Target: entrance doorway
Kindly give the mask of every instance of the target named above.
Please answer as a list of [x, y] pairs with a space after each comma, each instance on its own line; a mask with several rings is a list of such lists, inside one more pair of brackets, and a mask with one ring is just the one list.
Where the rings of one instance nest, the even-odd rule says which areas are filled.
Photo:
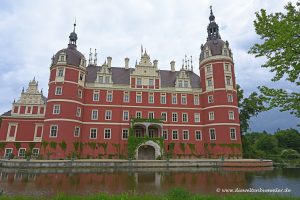
[[155, 148], [149, 145], [143, 145], [139, 147], [138, 152], [138, 159], [141, 160], [155, 160]]

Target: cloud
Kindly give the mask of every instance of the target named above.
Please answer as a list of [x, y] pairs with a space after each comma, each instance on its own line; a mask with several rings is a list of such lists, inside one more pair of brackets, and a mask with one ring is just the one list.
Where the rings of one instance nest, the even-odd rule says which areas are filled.
[[[256, 59], [251, 55], [247, 54], [249, 47], [260, 39], [256, 35], [253, 27], [254, 13], [262, 8], [266, 8], [268, 12], [282, 11], [287, 1], [233, 0], [224, 1], [218, 0], [205, 1], [189, 0], [142, 0], [129, 0], [125, 1], [119, 0], [110, 1], [106, 0], [67, 0], [37, 1], [31, 0], [17, 1], [1, 0], [0, 5], [0, 69], [4, 72], [0, 74], [0, 114], [11, 108], [12, 99], [19, 97], [22, 87], [26, 87], [29, 81], [35, 76], [46, 93], [47, 91], [51, 58], [57, 51], [67, 46], [69, 33], [73, 30], [72, 25], [76, 16], [77, 22], [76, 31], [78, 35], [78, 49], [87, 56], [90, 48], [98, 48], [98, 63], [102, 64], [107, 56], [113, 56], [113, 66], [124, 66], [124, 58], [129, 56], [131, 67], [139, 59], [141, 43], [146, 48], [152, 59], [159, 59], [159, 69], [169, 69], [170, 61], [175, 59], [177, 70], [181, 65], [181, 61], [185, 54], [193, 56], [194, 66], [196, 74], [201, 44], [206, 42], [209, 11], [209, 5], [213, 5], [213, 10], [220, 28], [222, 39], [228, 40], [234, 54], [237, 80], [243, 87], [247, 93], [256, 89], [258, 85], [270, 83], [271, 73], [260, 67], [265, 59]], [[278, 87], [283, 86], [289, 89], [294, 90], [283, 81], [278, 83]]]

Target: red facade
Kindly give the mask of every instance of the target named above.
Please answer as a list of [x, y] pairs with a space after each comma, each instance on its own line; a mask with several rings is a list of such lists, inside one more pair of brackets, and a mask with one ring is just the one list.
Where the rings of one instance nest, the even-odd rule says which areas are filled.
[[[26, 153], [34, 157], [39, 157], [54, 159], [75, 156], [83, 158], [128, 158], [128, 137], [148, 138], [137, 146], [134, 153], [135, 159], [154, 159], [163, 158], [167, 155], [176, 158], [194, 158], [241, 157], [241, 139], [238, 113], [235, 75], [232, 57], [228, 42], [222, 41], [218, 36], [218, 32], [211, 36], [208, 28], [208, 41], [201, 48], [199, 64], [200, 77], [192, 71], [192, 65], [187, 64], [178, 71], [172, 70], [158, 70], [156, 59], [152, 64], [148, 54], [144, 51], [139, 62], [133, 68], [123, 67], [112, 67], [110, 56], [102, 66], [98, 66], [93, 60], [91, 53], [87, 66], [85, 58], [77, 49], [76, 44], [77, 36], [73, 38], [75, 32], [71, 33], [68, 48], [60, 50], [54, 57], [50, 69], [49, 89], [47, 99], [37, 89], [37, 84], [35, 80], [31, 81], [27, 90], [22, 92], [20, 100], [13, 103], [12, 110], [2, 115], [2, 122], [0, 130], [1, 156], [7, 156], [11, 153], [18, 157], [24, 157]], [[215, 22], [210, 18], [209, 28], [214, 26]], [[158, 144], [157, 139], [163, 140], [163, 144]]]

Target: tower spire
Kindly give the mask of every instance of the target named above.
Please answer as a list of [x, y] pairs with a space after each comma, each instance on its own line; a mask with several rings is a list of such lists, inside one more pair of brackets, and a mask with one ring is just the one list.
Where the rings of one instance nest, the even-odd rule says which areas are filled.
[[209, 20], [209, 24], [207, 28], [208, 36], [207, 40], [210, 40], [221, 39], [220, 35], [219, 34], [219, 29], [218, 25], [215, 21], [215, 17], [212, 10], [212, 6], [210, 6], [210, 13]]
[[75, 31], [76, 23], [76, 19], [75, 17], [73, 32], [70, 33], [69, 40], [69, 44], [72, 44], [76, 46], [76, 42], [78, 38], [76, 32]]

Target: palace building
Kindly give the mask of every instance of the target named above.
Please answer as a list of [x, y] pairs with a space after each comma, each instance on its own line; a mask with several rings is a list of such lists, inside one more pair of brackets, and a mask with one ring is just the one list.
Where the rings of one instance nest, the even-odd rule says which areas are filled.
[[[183, 62], [182, 66], [178, 67], [171, 60], [169, 70], [161, 70], [157, 60], [152, 60], [147, 52], [142, 49], [140, 60], [133, 65], [129, 64], [129, 58], [125, 58], [123, 66], [113, 67], [112, 57], [108, 57], [103, 65], [97, 65], [97, 55], [90, 53], [88, 61], [76, 46], [77, 36], [74, 29], [70, 36], [67, 48], [61, 49], [53, 56], [50, 71], [48, 98], [38, 88], [38, 82], [34, 79], [30, 81], [27, 89], [23, 89], [20, 98], [13, 102], [11, 110], [3, 114], [0, 130], [0, 152], [2, 157], [9, 157], [13, 154], [16, 158], [23, 158], [29, 155], [33, 158], [56, 159], [71, 157], [84, 158], [162, 159], [171, 158], [224, 158], [242, 157], [237, 92], [232, 53], [228, 42], [221, 39], [218, 26], [211, 9], [207, 31], [207, 41], [201, 48], [199, 63], [196, 68], [190, 61]], [[193, 68], [199, 69], [200, 78], [195, 72]]]

